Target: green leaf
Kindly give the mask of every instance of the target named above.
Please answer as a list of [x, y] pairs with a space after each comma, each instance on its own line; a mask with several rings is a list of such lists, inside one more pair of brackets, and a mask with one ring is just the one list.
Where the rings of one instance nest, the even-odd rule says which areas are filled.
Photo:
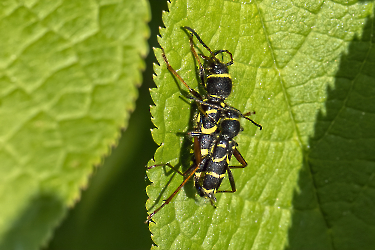
[[80, 190], [87, 185], [87, 179], [93, 170], [93, 166], [101, 163], [102, 157], [110, 153], [109, 149], [117, 143], [121, 128], [127, 127], [130, 111], [134, 110], [137, 93], [137, 87], [141, 82], [141, 69], [145, 68], [141, 56], [145, 56], [148, 51], [146, 41], [149, 31], [145, 24], [149, 17], [148, 3], [144, 1], [87, 1], [83, 2], [71, 1], [30, 1], [23, 3], [16, 1], [3, 1], [0, 13], [0, 31], [2, 35], [0, 43], [0, 182], [0, 249], [37, 249], [48, 240], [53, 230], [65, 213], [68, 206], [72, 206], [80, 197]]
[[[233, 170], [237, 193], [218, 194], [217, 209], [213, 208], [208, 201], [197, 196], [192, 183], [188, 183], [171, 202], [153, 217], [154, 221], [149, 227], [156, 245], [154, 249], [372, 249], [375, 244], [375, 228], [374, 149], [375, 75], [373, 70], [375, 65], [373, 2], [365, 1], [254, 1], [244, 3], [240, 1], [212, 1], [185, 0], [171, 2], [169, 13], [164, 14], [165, 29], [160, 30], [161, 38], [159, 42], [172, 66], [191, 87], [198, 89], [196, 64], [190, 50], [188, 36], [180, 26], [188, 26], [194, 29], [212, 50], [227, 49], [234, 54], [234, 64], [229, 68], [233, 79], [233, 90], [226, 102], [244, 112], [255, 110], [257, 115], [251, 117], [265, 128], [261, 131], [247, 121], [242, 122], [244, 131], [237, 136], [238, 148], [249, 164], [247, 168]], [[155, 162], [151, 161], [149, 165], [169, 162], [185, 171], [189, 166], [188, 157], [191, 144], [185, 133], [189, 131], [194, 107], [183, 97], [186, 90], [166, 68], [159, 48], [154, 51], [161, 66], [155, 66], [157, 89], [152, 89], [151, 94], [155, 104], [151, 111], [156, 128], [152, 132], [155, 142], [161, 145], [155, 153]], [[152, 184], [146, 188], [149, 196], [146, 206], [150, 212], [160, 206], [182, 181], [181, 177], [168, 168], [159, 167], [147, 171]], [[223, 189], [229, 186], [228, 181], [224, 180]], [[197, 43], [205, 54], [205, 49]]]

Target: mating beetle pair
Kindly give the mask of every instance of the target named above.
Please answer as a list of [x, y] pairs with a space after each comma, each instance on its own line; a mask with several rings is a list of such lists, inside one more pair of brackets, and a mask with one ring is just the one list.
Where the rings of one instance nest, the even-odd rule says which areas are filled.
[[[183, 28], [190, 34], [190, 47], [193, 54], [197, 61], [199, 69], [199, 76], [202, 84], [207, 93], [203, 96], [189, 86], [178, 74], [169, 63], [162, 48], [162, 55], [169, 71], [188, 89], [191, 96], [189, 98], [196, 102], [199, 110], [196, 129], [188, 134], [194, 138], [194, 163], [186, 172], [182, 173], [168, 163], [164, 164], [159, 164], [148, 167], [150, 169], [159, 166], [168, 166], [184, 177], [184, 181], [180, 185], [164, 202], [161, 206], [152, 212], [147, 218], [146, 223], [151, 221], [152, 217], [173, 199], [173, 198], [186, 183], [189, 180], [193, 177], [197, 191], [200, 196], [209, 198], [213, 207], [216, 200], [215, 193], [222, 192], [235, 192], [236, 190], [234, 179], [231, 170], [233, 168], [243, 168], [247, 166], [247, 163], [238, 150], [237, 145], [233, 138], [238, 135], [241, 129], [239, 118], [245, 118], [261, 129], [261, 125], [247, 117], [255, 112], [250, 112], [243, 114], [238, 110], [225, 104], [225, 99], [230, 95], [232, 88], [232, 81], [227, 67], [233, 64], [233, 55], [227, 50], [219, 50], [214, 52], [204, 43], [196, 32], [192, 28], [184, 26]], [[205, 56], [197, 53], [195, 49], [193, 40], [194, 36], [208, 51], [211, 55]], [[231, 190], [218, 190], [224, 177], [226, 172], [230, 182]], [[230, 61], [226, 63], [217, 58], [217, 54], [227, 53], [230, 57]], [[233, 154], [241, 165], [239, 166], [228, 166]], [[201, 64], [200, 56], [205, 61]]]

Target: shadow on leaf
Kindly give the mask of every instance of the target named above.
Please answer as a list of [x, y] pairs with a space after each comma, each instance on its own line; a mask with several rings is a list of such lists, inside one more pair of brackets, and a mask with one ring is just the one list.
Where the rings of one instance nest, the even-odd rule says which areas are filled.
[[375, 156], [374, 152], [375, 144], [375, 131], [373, 127], [375, 123], [375, 104], [374, 100], [375, 90], [375, 62], [374, 58], [375, 52], [374, 42], [375, 24], [373, 18], [368, 18], [361, 39], [355, 38], [350, 44], [348, 53], [342, 56], [334, 87], [327, 89], [326, 113], [319, 112], [315, 126], [315, 135], [308, 140], [311, 147], [304, 152], [304, 164], [299, 175], [299, 191], [294, 193], [292, 219], [292, 224], [289, 230], [289, 246], [285, 249], [372, 249], [375, 245], [375, 184]]

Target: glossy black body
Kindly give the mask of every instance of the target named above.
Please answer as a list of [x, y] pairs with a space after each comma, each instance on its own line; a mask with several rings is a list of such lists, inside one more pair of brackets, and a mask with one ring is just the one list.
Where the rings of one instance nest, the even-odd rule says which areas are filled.
[[[210, 153], [202, 159], [199, 167], [194, 176], [195, 186], [200, 196], [209, 198], [212, 203], [216, 201], [215, 194], [218, 190], [224, 177], [226, 172], [230, 174], [230, 168], [229, 163], [232, 156], [236, 149], [237, 144], [233, 139], [241, 130], [239, 118], [240, 118], [240, 112], [235, 110], [229, 110], [224, 112], [219, 124], [220, 133], [212, 134], [212, 143], [210, 147]], [[247, 164], [241, 156], [243, 165], [240, 167], [246, 167]], [[233, 188], [235, 183], [230, 183]], [[232, 187], [233, 192], [235, 191]]]

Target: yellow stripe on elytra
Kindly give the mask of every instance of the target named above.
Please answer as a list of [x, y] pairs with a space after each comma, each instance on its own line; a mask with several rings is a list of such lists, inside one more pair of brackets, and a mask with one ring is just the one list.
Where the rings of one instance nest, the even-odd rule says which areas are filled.
[[231, 80], [231, 76], [230, 75], [226, 73], [227, 74], [213, 74], [206, 77], [209, 78], [217, 78], [215, 77], [220, 78], [230, 78]]
[[210, 189], [208, 190], [203, 187], [202, 188], [203, 192], [206, 194], [216, 193], [216, 189]]
[[237, 118], [224, 118], [224, 120], [240, 120]]
[[225, 173], [220, 175], [214, 172], [206, 172], [205, 175], [210, 175], [216, 178], [221, 179], [225, 177]]
[[215, 157], [212, 161], [216, 163], [224, 161], [224, 160], [227, 156], [228, 155], [224, 155], [224, 156], [220, 158], [216, 158], [215, 160]]
[[207, 110], [206, 113], [207, 115], [217, 113], [217, 110], [213, 109], [209, 110]]
[[201, 129], [202, 134], [211, 134], [215, 132], [217, 128], [216, 126], [213, 127], [208, 129], [204, 128], [202, 124]]
[[220, 96], [216, 95], [210, 95], [210, 97], [220, 98]]

